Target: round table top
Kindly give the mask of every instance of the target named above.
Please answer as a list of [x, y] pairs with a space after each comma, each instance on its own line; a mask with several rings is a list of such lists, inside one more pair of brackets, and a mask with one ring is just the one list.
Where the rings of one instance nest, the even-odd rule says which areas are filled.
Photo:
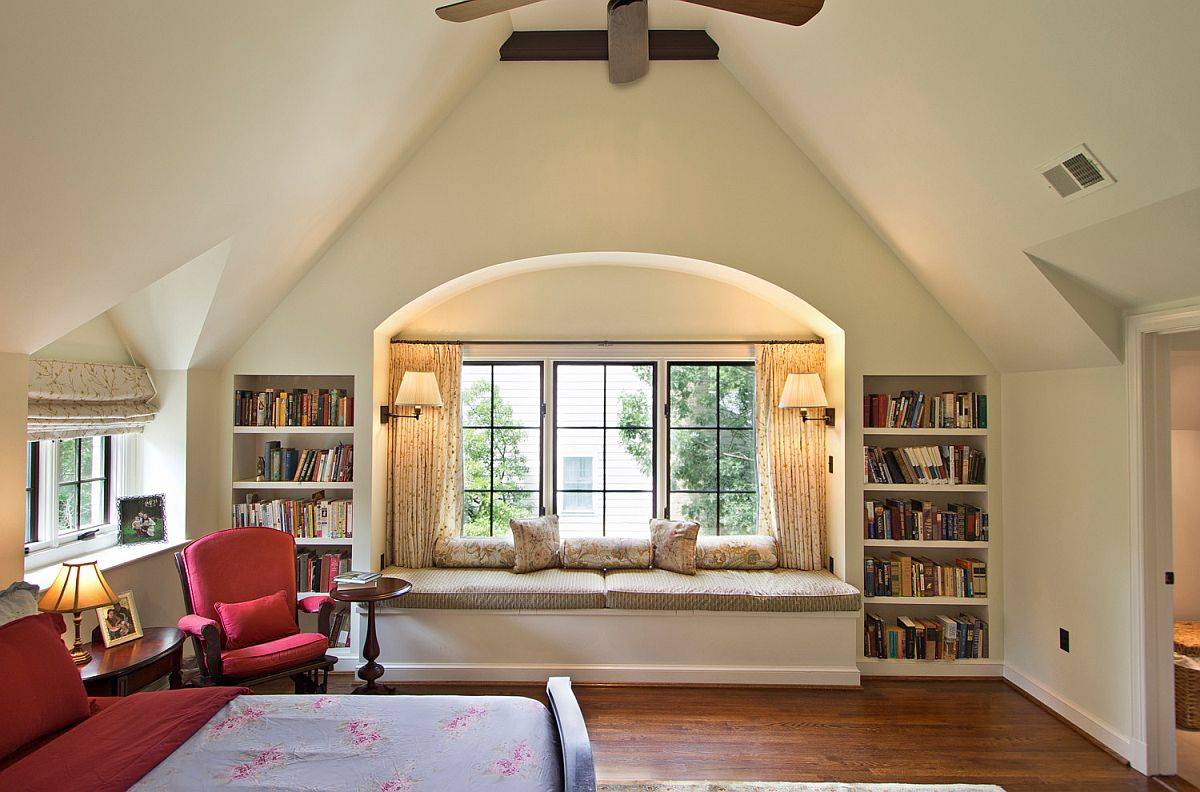
[[389, 577], [381, 577], [370, 586], [345, 589], [336, 588], [329, 592], [329, 596], [336, 600], [346, 602], [375, 602], [400, 596], [408, 593], [412, 587], [410, 583], [402, 579]]
[[1200, 657], [1200, 621], [1176, 621], [1174, 625], [1174, 651], [1180, 654], [1195, 657]]
[[80, 669], [81, 678], [86, 682], [104, 679], [126, 673], [159, 660], [164, 656], [180, 648], [185, 638], [184, 633], [174, 627], [151, 627], [145, 629], [141, 638], [109, 648], [105, 647], [102, 641], [93, 641], [88, 648], [93, 659]]

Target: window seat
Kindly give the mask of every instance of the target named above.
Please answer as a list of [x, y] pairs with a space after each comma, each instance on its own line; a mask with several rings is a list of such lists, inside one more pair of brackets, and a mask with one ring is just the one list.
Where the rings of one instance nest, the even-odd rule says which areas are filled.
[[601, 571], [569, 569], [552, 569], [518, 575], [506, 569], [454, 568], [409, 569], [390, 566], [382, 574], [407, 580], [414, 586], [409, 594], [380, 604], [385, 607], [416, 609], [469, 609], [520, 610], [597, 609], [814, 613], [858, 611], [862, 603], [859, 590], [826, 571], [775, 570], [698, 570], [694, 577], [658, 569]]

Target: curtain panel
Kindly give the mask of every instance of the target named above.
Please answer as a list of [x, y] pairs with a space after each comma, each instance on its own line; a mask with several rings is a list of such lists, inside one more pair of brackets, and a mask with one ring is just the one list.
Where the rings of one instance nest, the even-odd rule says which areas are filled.
[[419, 419], [393, 418], [388, 425], [388, 527], [386, 539], [387, 563], [412, 568], [433, 567], [434, 547], [439, 537], [456, 536], [461, 528], [463, 467], [461, 452], [461, 380], [462, 350], [459, 344], [426, 344], [392, 343], [388, 398], [393, 399], [405, 371], [433, 372], [437, 380], [443, 403], [442, 408], [424, 408]]
[[55, 439], [69, 439], [96, 435], [140, 432], [156, 416], [158, 408], [154, 401], [156, 390], [146, 369], [140, 366], [31, 359], [29, 372], [27, 435], [30, 440]]
[[761, 344], [756, 346], [756, 429], [759, 507], [759, 532], [774, 536], [778, 542], [780, 567], [813, 571], [823, 568], [827, 554], [826, 506], [827, 488], [826, 467], [826, 424], [822, 421], [803, 421], [799, 409], [779, 409], [778, 404], [789, 373], [817, 373], [825, 377], [825, 347], [821, 343], [785, 344]]

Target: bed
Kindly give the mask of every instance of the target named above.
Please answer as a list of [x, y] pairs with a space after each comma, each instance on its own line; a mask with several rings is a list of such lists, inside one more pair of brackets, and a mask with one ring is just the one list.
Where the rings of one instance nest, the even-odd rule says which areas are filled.
[[[88, 699], [58, 633], [31, 621], [48, 618], [49, 613], [20, 620], [31, 624], [0, 627], [0, 667], [23, 665], [25, 683], [7, 697], [11, 706], [0, 726], [0, 747], [19, 745], [0, 761], [0, 789], [59, 790], [68, 787], [101, 790], [196, 790], [207, 789], [312, 790], [335, 789], [395, 792], [486, 790], [532, 792], [595, 792], [595, 776], [587, 730], [568, 677], [551, 677], [546, 688], [549, 707], [534, 699], [509, 696], [376, 696], [320, 695], [254, 696], [245, 688], [211, 687], [140, 693], [120, 699]], [[65, 718], [71, 725], [26, 739]]]

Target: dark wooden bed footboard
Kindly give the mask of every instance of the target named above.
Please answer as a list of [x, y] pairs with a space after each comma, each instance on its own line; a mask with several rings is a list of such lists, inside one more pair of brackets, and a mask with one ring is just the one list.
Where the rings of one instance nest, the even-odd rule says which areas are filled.
[[573, 693], [569, 677], [552, 677], [548, 679], [547, 693], [558, 734], [561, 750], [564, 787], [564, 792], [596, 792], [596, 781], [592, 752], [588, 734], [581, 710]]

